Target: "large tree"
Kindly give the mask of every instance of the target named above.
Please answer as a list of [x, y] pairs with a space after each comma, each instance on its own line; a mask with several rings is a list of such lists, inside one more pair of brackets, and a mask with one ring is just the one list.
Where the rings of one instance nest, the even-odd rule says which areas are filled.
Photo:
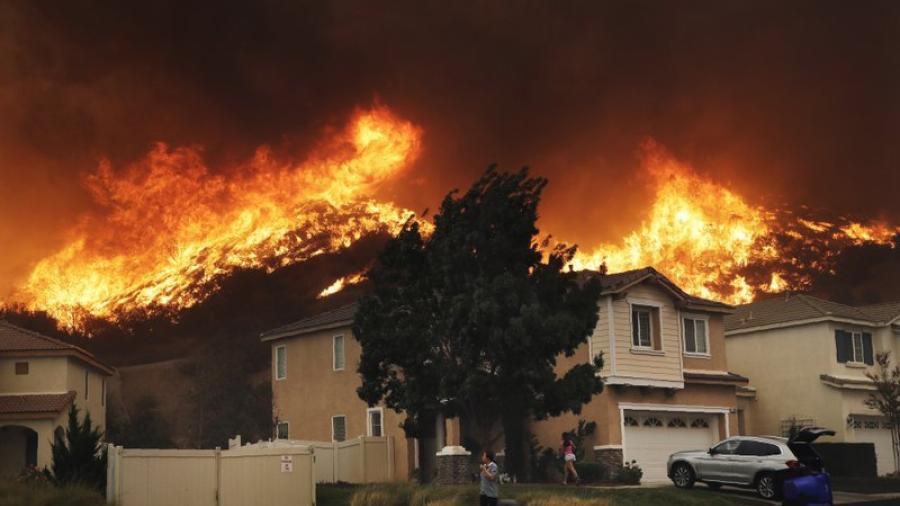
[[482, 444], [490, 441], [489, 433], [499, 419], [502, 423], [509, 471], [521, 474], [526, 424], [530, 418], [540, 419], [570, 411], [576, 413], [604, 386], [596, 374], [602, 365], [600, 357], [591, 363], [584, 361], [557, 375], [557, 358], [571, 355], [584, 343], [596, 324], [599, 283], [590, 279], [579, 283], [579, 275], [565, 268], [575, 253], [575, 247], [549, 245], [549, 239], [539, 240], [536, 224], [541, 195], [547, 179], [530, 177], [527, 168], [514, 173], [499, 172], [492, 166], [465, 194], [448, 193], [434, 219], [434, 230], [429, 236], [413, 220], [384, 248], [369, 275], [374, 289], [360, 300], [353, 330], [362, 347], [360, 397], [371, 405], [383, 401], [388, 407], [408, 415], [404, 427], [409, 436], [419, 435], [422, 422], [432, 415], [463, 416], [478, 433], [471, 435]]

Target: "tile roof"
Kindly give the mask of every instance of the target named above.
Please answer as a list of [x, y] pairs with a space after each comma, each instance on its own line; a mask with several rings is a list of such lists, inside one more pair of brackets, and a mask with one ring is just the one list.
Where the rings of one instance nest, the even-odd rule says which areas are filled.
[[320, 330], [349, 325], [353, 320], [357, 307], [357, 303], [352, 303], [347, 305], [294, 322], [262, 333], [260, 337], [262, 341], [266, 341], [283, 337], [305, 334]]
[[804, 294], [787, 294], [757, 301], [737, 307], [734, 313], [725, 317], [725, 329], [729, 331], [814, 319], [829, 318], [847, 319], [868, 322], [874, 325], [885, 324], [900, 315], [900, 302], [855, 307], [826, 300]]
[[26, 354], [33, 353], [37, 355], [44, 354], [63, 354], [73, 355], [90, 364], [110, 374], [114, 373], [113, 368], [101, 362], [91, 353], [79, 347], [12, 324], [4, 320], [0, 320], [0, 354], [6, 353], [15, 354]]
[[31, 414], [57, 414], [68, 407], [75, 397], [76, 392], [71, 391], [67, 393], [53, 394], [33, 394], [11, 395], [0, 395], [0, 415]]
[[650, 279], [664, 286], [678, 298], [689, 304], [704, 306], [722, 311], [730, 311], [733, 306], [720, 302], [706, 299], [689, 294], [654, 268], [649, 267], [609, 274], [603, 274], [591, 271], [582, 271], [584, 276], [591, 276], [600, 280], [603, 294], [611, 294], [618, 293], [637, 283]]

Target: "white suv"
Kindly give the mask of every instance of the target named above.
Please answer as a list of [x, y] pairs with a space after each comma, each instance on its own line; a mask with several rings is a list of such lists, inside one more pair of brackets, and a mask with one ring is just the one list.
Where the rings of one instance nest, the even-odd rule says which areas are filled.
[[675, 453], [669, 457], [667, 465], [668, 476], [678, 488], [691, 488], [696, 481], [704, 482], [714, 489], [724, 485], [754, 488], [760, 496], [766, 499], [778, 499], [781, 495], [781, 487], [784, 479], [804, 473], [824, 471], [822, 460], [809, 444], [824, 435], [834, 436], [834, 431], [821, 428], [804, 428], [790, 439], [772, 436], [743, 436], [728, 438], [706, 451], [688, 451]]

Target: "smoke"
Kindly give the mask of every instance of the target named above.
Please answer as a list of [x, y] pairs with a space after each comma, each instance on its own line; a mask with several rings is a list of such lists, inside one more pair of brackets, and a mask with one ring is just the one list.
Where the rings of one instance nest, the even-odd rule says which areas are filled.
[[413, 209], [432, 207], [449, 188], [466, 186], [492, 161], [510, 169], [526, 163], [552, 180], [542, 210], [542, 228], [558, 238], [585, 244], [617, 240], [639, 223], [652, 196], [637, 169], [636, 147], [649, 135], [710, 178], [728, 184], [753, 200], [826, 208], [836, 213], [899, 221], [900, 145], [893, 139], [900, 126], [900, 5], [892, 1], [849, 5], [844, 2], [567, 2], [274, 2], [78, 2], [14, 1], [0, 4], [0, 192], [1, 296], [24, 276], [35, 262], [58, 248], [76, 217], [93, 206], [80, 181], [104, 157], [119, 167], [140, 158], [158, 140], [173, 146], [201, 146], [208, 167], [229, 167], [248, 158], [259, 145], [270, 144], [279, 156], [302, 158], [322, 131], [340, 126], [353, 109], [380, 101], [425, 130], [423, 153], [405, 180], [384, 191], [401, 206]]

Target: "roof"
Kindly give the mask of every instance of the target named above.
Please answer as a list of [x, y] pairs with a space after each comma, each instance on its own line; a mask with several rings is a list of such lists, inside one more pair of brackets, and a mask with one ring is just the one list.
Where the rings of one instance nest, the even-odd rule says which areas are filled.
[[850, 320], [877, 326], [887, 325], [900, 315], [900, 302], [887, 303], [867, 306], [852, 306], [826, 300], [804, 294], [787, 294], [738, 306], [734, 313], [725, 317], [726, 332], [777, 325], [782, 325], [813, 320]]
[[0, 395], [0, 417], [7, 416], [26, 415], [40, 417], [45, 416], [54, 417], [68, 407], [74, 399], [76, 394], [73, 390], [66, 393], [52, 394], [44, 394]]
[[668, 291], [687, 308], [729, 313], [735, 308], [731, 305], [716, 301], [706, 299], [688, 294], [665, 276], [650, 266], [644, 268], [610, 274], [604, 274], [591, 271], [583, 271], [584, 275], [600, 280], [603, 295], [622, 293], [631, 287], [648, 280], [658, 284]]
[[72, 356], [110, 375], [114, 373], [114, 369], [98, 360], [93, 354], [79, 347], [12, 324], [4, 320], [0, 320], [0, 356], [51, 356], [55, 355]]
[[318, 331], [348, 326], [352, 323], [357, 309], [357, 303], [352, 303], [347, 305], [294, 322], [262, 333], [260, 337], [262, 341], [269, 341], [284, 337], [306, 334]]

